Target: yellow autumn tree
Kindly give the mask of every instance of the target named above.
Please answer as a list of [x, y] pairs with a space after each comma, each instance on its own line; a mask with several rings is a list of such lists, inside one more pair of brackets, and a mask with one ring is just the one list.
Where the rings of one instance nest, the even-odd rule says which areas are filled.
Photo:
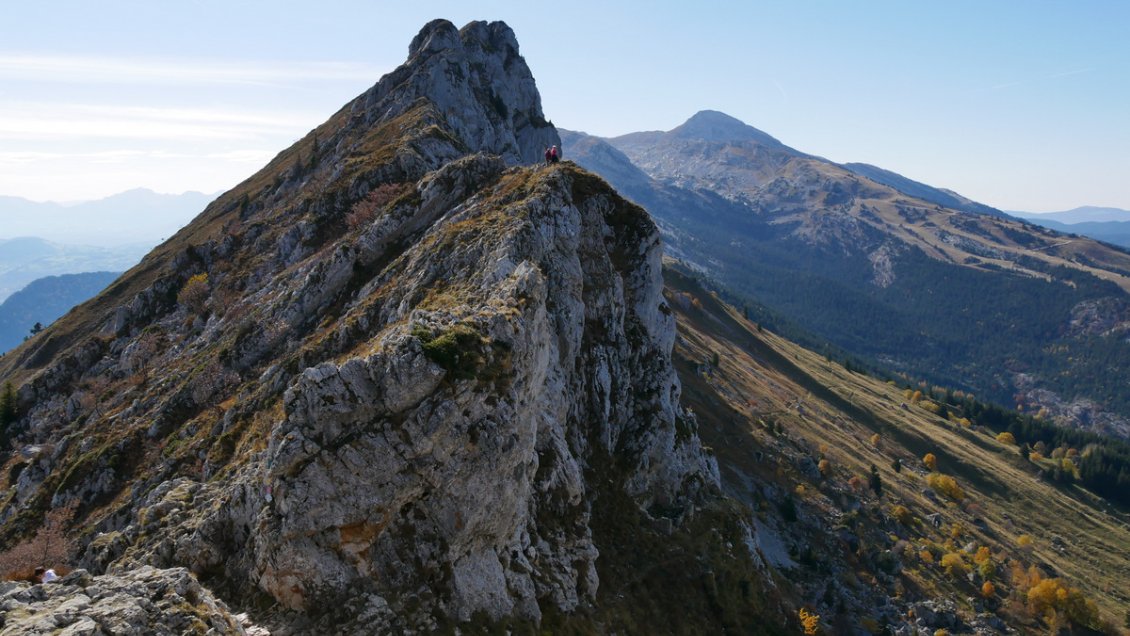
[[1015, 438], [1013, 434], [1007, 431], [999, 433], [996, 437], [997, 441], [1007, 445], [1011, 445], [1015, 446], [1016, 442]]
[[910, 510], [904, 506], [900, 505], [894, 505], [891, 509], [891, 516], [895, 518], [899, 523], [905, 526], [909, 526], [913, 525], [914, 517]]
[[803, 633], [807, 636], [813, 636], [819, 633], [819, 626], [820, 616], [809, 612], [804, 608], [802, 608], [797, 612], [803, 629]]
[[955, 552], [951, 552], [942, 556], [939, 562], [940, 565], [950, 577], [956, 577], [962, 576], [968, 571], [968, 567], [964, 561], [960, 553]]
[[974, 563], [980, 564], [990, 560], [991, 558], [991, 553], [990, 549], [986, 546], [980, 546], [977, 550], [973, 558]]
[[985, 546], [981, 546], [973, 557], [973, 560], [982, 579], [987, 581], [995, 576], [997, 572], [997, 566], [992, 560], [991, 550]]
[[927, 478], [927, 483], [930, 488], [956, 502], [960, 502], [964, 499], [966, 495], [964, 491], [953, 477], [940, 473], [931, 473]]
[[995, 596], [996, 591], [995, 587], [991, 581], [985, 581], [981, 587], [981, 593], [982, 597], [987, 599], [992, 598]]
[[1069, 587], [1060, 578], [1041, 579], [1028, 590], [1027, 597], [1028, 605], [1031, 612], [1036, 616], [1054, 617], [1060, 612], [1070, 621], [1078, 625], [1089, 626], [1096, 626], [1099, 618], [1097, 606], [1083, 595], [1078, 589]]
[[937, 470], [937, 460], [936, 456], [932, 453], [927, 453], [923, 458], [923, 463], [928, 469], [932, 471]]
[[1070, 475], [1074, 476], [1076, 470], [1076, 466], [1074, 462], [1070, 459], [1065, 458], [1061, 460], [1061, 469], [1066, 473]]

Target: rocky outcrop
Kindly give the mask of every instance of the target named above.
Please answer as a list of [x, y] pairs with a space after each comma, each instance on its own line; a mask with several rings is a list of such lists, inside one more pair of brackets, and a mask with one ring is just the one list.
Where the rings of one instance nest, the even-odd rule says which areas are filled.
[[[580, 613], [596, 604], [602, 580], [597, 501], [617, 501], [647, 532], [678, 533], [718, 494], [718, 469], [697, 438], [695, 419], [679, 406], [680, 386], [671, 361], [675, 323], [662, 295], [659, 230], [644, 210], [624, 200], [597, 177], [568, 163], [540, 167], [540, 152], [559, 137], [542, 115], [536, 88], [508, 26], [475, 22], [459, 30], [439, 20], [428, 25], [412, 43], [409, 60], [258, 174], [223, 197], [113, 289], [143, 289], [86, 321], [102, 331], [49, 365], [23, 391], [35, 400], [26, 417], [26, 439], [60, 442], [21, 475], [20, 497], [4, 518], [27, 521], [39, 506], [88, 501], [83, 566], [119, 577], [155, 568], [187, 568], [234, 603], [273, 603], [284, 630], [314, 633], [428, 632], [467, 622], [491, 625]], [[726, 512], [734, 542], [717, 531], [708, 538], [755, 560], [749, 529]]]
[[[125, 551], [109, 536], [92, 544], [90, 560], [117, 569], [136, 563], [187, 564], [202, 572], [223, 569], [230, 579], [246, 578], [291, 609], [347, 608], [345, 622], [362, 613], [371, 624], [420, 629], [434, 628], [436, 616], [463, 622], [480, 613], [493, 620], [515, 615], [537, 621], [544, 605], [566, 613], [594, 600], [600, 582], [595, 562], [600, 553], [589, 526], [592, 500], [605, 485], [591, 483], [591, 474], [613, 460], [629, 469], [621, 487], [644, 508], [685, 509], [717, 486], [717, 470], [693, 433], [693, 419], [678, 407], [679, 385], [670, 362], [675, 326], [663, 299], [658, 232], [646, 213], [619, 198], [592, 176], [573, 168], [500, 170], [492, 184], [466, 192], [457, 178], [428, 179], [437, 189], [428, 196], [446, 201], [450, 211], [371, 288], [393, 277], [402, 283], [372, 306], [359, 305], [344, 320], [377, 323], [351, 354], [306, 369], [286, 390], [282, 419], [272, 426], [267, 452], [221, 486], [170, 483], [155, 490], [137, 516], [142, 527], [128, 527]], [[491, 163], [472, 157], [442, 170], [472, 173]]]
[[183, 568], [162, 570], [146, 567], [116, 575], [92, 576], [84, 570], [78, 570], [54, 582], [34, 585], [16, 582], [0, 582], [0, 634], [87, 636], [115, 635], [128, 636], [180, 635], [192, 633], [212, 635], [247, 634], [241, 622], [231, 614], [225, 605], [204, 588]]
[[511, 165], [536, 163], [542, 159], [545, 148], [561, 143], [556, 130], [543, 116], [539, 94], [532, 74], [519, 53], [518, 43], [512, 30], [503, 22], [472, 22], [460, 30], [446, 20], [435, 20], [426, 25], [410, 44], [408, 61], [355, 101], [350, 108], [353, 117], [362, 119], [365, 125], [394, 118], [408, 111], [422, 98], [427, 99], [442, 117], [444, 130], [459, 140], [462, 151], [480, 151], [498, 155]]

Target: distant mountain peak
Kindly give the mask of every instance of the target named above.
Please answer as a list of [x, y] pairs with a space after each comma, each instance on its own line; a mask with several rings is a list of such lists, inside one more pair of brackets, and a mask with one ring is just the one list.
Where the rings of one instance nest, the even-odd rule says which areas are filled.
[[681, 125], [669, 132], [673, 136], [686, 139], [697, 139], [714, 142], [735, 142], [752, 141], [767, 145], [782, 146], [781, 142], [769, 135], [731, 116], [721, 112], [712, 110], [704, 110], [698, 112]]

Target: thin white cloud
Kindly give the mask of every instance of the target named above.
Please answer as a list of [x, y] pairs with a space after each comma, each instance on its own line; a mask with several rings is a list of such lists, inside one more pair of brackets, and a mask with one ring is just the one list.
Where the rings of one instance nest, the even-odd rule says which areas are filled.
[[375, 82], [384, 71], [373, 66], [347, 62], [227, 62], [204, 60], [148, 59], [45, 55], [16, 53], [0, 53], [0, 79], [74, 83], [173, 84], [275, 84], [346, 81], [351, 82]]
[[40, 103], [0, 104], [0, 139], [28, 141], [56, 139], [103, 138], [134, 139], [195, 139], [232, 140], [284, 136], [306, 129], [319, 120], [319, 116], [311, 113], [255, 112], [230, 110]]
[[141, 159], [168, 160], [211, 160], [225, 162], [260, 165], [271, 159], [277, 152], [264, 149], [245, 149], [221, 152], [199, 153], [174, 152], [162, 150], [119, 150], [88, 152], [38, 152], [0, 151], [0, 164], [27, 164], [41, 162], [76, 160], [97, 164], [122, 163]]
[[1046, 76], [1045, 79], [1054, 79], [1071, 76], [1085, 74], [1092, 72], [1094, 70], [1091, 68], [1083, 68], [1070, 71], [1063, 72], [1051, 74]]

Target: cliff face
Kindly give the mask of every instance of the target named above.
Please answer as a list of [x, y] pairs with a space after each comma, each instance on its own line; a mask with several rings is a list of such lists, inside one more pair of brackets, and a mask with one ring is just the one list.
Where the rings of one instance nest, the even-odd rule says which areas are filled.
[[[649, 216], [594, 176], [569, 164], [530, 167], [558, 134], [543, 118], [534, 81], [506, 24], [473, 23], [460, 30], [436, 20], [413, 40], [407, 62], [209, 209], [101, 295], [4, 359], [4, 376], [21, 381], [20, 446], [0, 518], [9, 538], [32, 526], [45, 510], [77, 500], [87, 533], [83, 566], [122, 575], [143, 566], [186, 567], [238, 605], [266, 597], [287, 629], [424, 630], [470, 621], [541, 620], [545, 612], [566, 616], [597, 604], [602, 578], [594, 508], [623, 500], [647, 537], [676, 534], [717, 497], [717, 468], [698, 440], [694, 418], [679, 407], [680, 385], [670, 362], [675, 323], [662, 295], [659, 233]], [[748, 528], [738, 522], [724, 540], [752, 565]]]

